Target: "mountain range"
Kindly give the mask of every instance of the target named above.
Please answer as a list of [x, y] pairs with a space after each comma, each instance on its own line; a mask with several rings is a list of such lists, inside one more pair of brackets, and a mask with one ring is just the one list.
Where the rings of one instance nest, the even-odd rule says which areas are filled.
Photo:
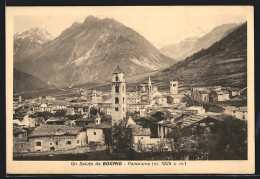
[[152, 71], [163, 69], [177, 62], [173, 59], [164, 55], [141, 35], [132, 29], [113, 19], [99, 19], [93, 16], [88, 16], [83, 23], [75, 23], [65, 30], [57, 37], [44, 43], [40, 46], [36, 45], [35, 50], [20, 55], [15, 53], [14, 58], [14, 68], [32, 75], [42, 80], [48, 84], [53, 84], [60, 86], [75, 84], [81, 84], [93, 82], [110, 82], [113, 70], [119, 65], [125, 73], [126, 76], [131, 76], [138, 75]]
[[[113, 19], [99, 19], [93, 16], [88, 16], [83, 23], [74, 23], [57, 37], [53, 38], [46, 30], [37, 28], [31, 29], [23, 33], [14, 35], [14, 92], [35, 90], [49, 87], [55, 85], [56, 87], [72, 85], [97, 84], [102, 90], [102, 84], [110, 84], [112, 72], [119, 65], [124, 72], [128, 83], [140, 82], [150, 76], [155, 84], [162, 88], [167, 88], [170, 80], [178, 80], [181, 84], [185, 84], [191, 86], [206, 85], [218, 85], [240, 87], [245, 87], [247, 79], [247, 24], [225, 24], [217, 27], [202, 37], [197, 37], [187, 38], [182, 42], [176, 45], [173, 52], [178, 54], [175, 58], [171, 58], [164, 55], [143, 37], [132, 29]], [[177, 63], [176, 59], [183, 59]]]
[[152, 76], [152, 78], [156, 85], [167, 88], [170, 80], [177, 80], [181, 83], [191, 86], [201, 86], [218, 85], [225, 86], [238, 87], [243, 88], [247, 86], [247, 24], [246, 22], [239, 26], [219, 41], [214, 43], [213, 45], [206, 49], [203, 49], [182, 61], [180, 61], [176, 64], [159, 72]]
[[224, 24], [216, 27], [212, 30], [201, 37], [194, 36], [190, 37], [188, 37], [178, 43], [170, 45], [167, 46], [159, 49], [163, 54], [173, 58], [177, 60], [183, 60], [189, 56], [203, 49], [207, 49], [208, 48], [216, 42], [220, 40], [231, 32], [237, 27], [240, 25], [235, 23], [231, 23], [229, 24]]

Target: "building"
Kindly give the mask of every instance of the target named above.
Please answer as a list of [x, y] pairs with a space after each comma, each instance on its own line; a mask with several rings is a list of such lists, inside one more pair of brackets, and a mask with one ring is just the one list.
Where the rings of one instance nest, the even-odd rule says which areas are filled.
[[[32, 128], [36, 126], [36, 124], [35, 119], [30, 117], [29, 114], [25, 114], [22, 118], [23, 119], [19, 121], [21, 121], [20, 124], [19, 123], [17, 120], [17, 124], [23, 126], [21, 127], [28, 128]], [[13, 122], [15, 122], [14, 120]]]
[[93, 90], [92, 93], [91, 97], [92, 99], [92, 104], [95, 104], [93, 105], [97, 104], [97, 94], [96, 90]]
[[245, 107], [237, 107], [239, 108], [232, 106], [227, 106], [223, 108], [225, 109], [224, 112], [226, 114], [231, 115], [236, 118], [243, 120], [247, 120], [248, 118], [248, 114], [246, 105]]
[[87, 143], [89, 144], [93, 143], [98, 144], [105, 144], [105, 130], [109, 129], [111, 128], [111, 124], [107, 123], [101, 123], [101, 118], [98, 112], [94, 123], [90, 123], [86, 126], [87, 130]]
[[50, 117], [46, 122], [47, 125], [69, 125], [69, 122], [67, 118], [59, 117]]
[[112, 82], [111, 93], [112, 99], [111, 97], [112, 107], [111, 113], [112, 119], [112, 126], [114, 123], [118, 123], [121, 120], [126, 117], [126, 82], [123, 71], [118, 66], [114, 72], [112, 76]]
[[209, 97], [210, 91], [207, 89], [203, 89], [205, 90], [201, 90], [193, 91], [191, 94], [191, 99], [198, 102], [207, 102], [209, 101]]
[[177, 95], [173, 95], [167, 96], [167, 103], [170, 104], [178, 104], [184, 101], [185, 97], [183, 94], [179, 94]]
[[170, 94], [173, 95], [178, 95], [178, 81], [170, 81]]
[[63, 150], [72, 149], [77, 147], [86, 145], [86, 132], [84, 128], [82, 127], [73, 126], [51, 125], [43, 125], [45, 126], [40, 126], [33, 130], [28, 137], [30, 145], [30, 152], [39, 152], [46, 151]]
[[111, 116], [111, 105], [113, 105], [109, 102], [110, 103], [100, 103], [98, 104], [100, 112], [102, 112], [106, 114], [104, 115]]
[[127, 104], [127, 108], [126, 109], [128, 113], [135, 113], [140, 115], [138, 116], [145, 116], [146, 112], [146, 108], [148, 104], [146, 103], [140, 102], [142, 103], [131, 103]]
[[128, 120], [127, 121], [127, 127], [131, 129], [132, 138], [131, 140], [131, 144], [134, 150], [139, 152], [142, 151], [147, 151], [151, 150], [154, 146], [158, 146], [160, 139], [158, 138], [150, 138], [151, 134], [150, 128], [144, 128], [141, 126], [136, 124], [136, 122], [129, 116]]
[[154, 97], [154, 103], [160, 106], [163, 106], [167, 105], [167, 97], [166, 96], [158, 95]]
[[229, 96], [232, 97], [239, 96], [240, 94], [240, 89], [238, 88], [228, 88], [227, 91], [229, 92]]
[[22, 141], [26, 141], [27, 139], [27, 131], [21, 128], [22, 127], [13, 126], [13, 138], [15, 142]]
[[210, 102], [225, 101], [230, 100], [229, 95], [229, 93], [225, 91], [212, 91], [209, 95], [209, 100]]
[[205, 109], [201, 106], [192, 106], [190, 107], [189, 107], [185, 110], [189, 113], [194, 114], [205, 114]]
[[215, 123], [221, 120], [221, 119], [220, 115], [213, 116], [207, 115], [196, 115], [193, 114], [189, 115], [184, 115], [180, 117], [179, 117], [177, 121], [173, 120], [164, 120], [157, 123], [158, 125], [158, 137], [162, 139], [167, 138], [168, 134], [176, 128], [187, 129], [189, 128], [190, 129], [195, 132], [196, 132], [196, 129], [198, 126], [203, 127], [205, 128], [204, 132], [210, 132], [210, 126], [215, 125]]

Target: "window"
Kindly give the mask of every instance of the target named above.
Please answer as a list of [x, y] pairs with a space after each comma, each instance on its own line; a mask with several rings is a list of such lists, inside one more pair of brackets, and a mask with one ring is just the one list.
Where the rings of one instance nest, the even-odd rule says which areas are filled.
[[122, 86], [122, 90], [124, 93], [124, 86]]
[[245, 119], [245, 115], [243, 115], [242, 119]]
[[124, 108], [123, 106], [123, 110], [124, 112]]
[[140, 138], [143, 139], [143, 137]]
[[123, 105], [124, 103], [124, 96], [123, 98]]
[[115, 86], [115, 92], [118, 93], [119, 93], [119, 86]]
[[66, 145], [71, 145], [71, 141], [66, 141]]
[[115, 104], [119, 104], [119, 98], [117, 96], [115, 99]]
[[118, 77], [117, 74], [115, 79], [117, 80], [115, 81], [118, 81]]
[[96, 132], [94, 132], [94, 135], [96, 135]]
[[118, 111], [118, 107], [115, 107], [115, 111]]
[[36, 146], [41, 146], [41, 142], [39, 140], [37, 143], [36, 141]]
[[58, 141], [56, 141], [56, 145], [58, 145]]
[[54, 144], [51, 142], [48, 144], [51, 146]]
[[79, 144], [79, 140], [77, 140], [77, 144]]

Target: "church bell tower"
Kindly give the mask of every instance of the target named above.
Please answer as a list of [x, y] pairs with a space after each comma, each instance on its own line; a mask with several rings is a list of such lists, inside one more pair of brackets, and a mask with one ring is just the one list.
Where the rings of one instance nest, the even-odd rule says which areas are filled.
[[150, 102], [153, 98], [153, 88], [150, 77], [149, 75], [148, 82], [148, 99]]
[[111, 96], [112, 107], [111, 111], [112, 121], [112, 126], [114, 123], [118, 123], [126, 117], [126, 83], [123, 71], [118, 66], [114, 72], [113, 73], [112, 77]]

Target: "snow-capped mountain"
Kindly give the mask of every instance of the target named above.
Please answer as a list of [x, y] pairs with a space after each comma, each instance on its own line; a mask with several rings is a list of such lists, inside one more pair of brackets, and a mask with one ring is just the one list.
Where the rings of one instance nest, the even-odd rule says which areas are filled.
[[14, 57], [14, 61], [21, 58], [25, 55], [31, 54], [32, 53], [36, 50], [40, 48], [43, 44], [53, 39], [52, 35], [44, 29], [37, 28], [33, 28], [19, 34], [18, 33], [14, 35], [14, 52], [13, 50]]

